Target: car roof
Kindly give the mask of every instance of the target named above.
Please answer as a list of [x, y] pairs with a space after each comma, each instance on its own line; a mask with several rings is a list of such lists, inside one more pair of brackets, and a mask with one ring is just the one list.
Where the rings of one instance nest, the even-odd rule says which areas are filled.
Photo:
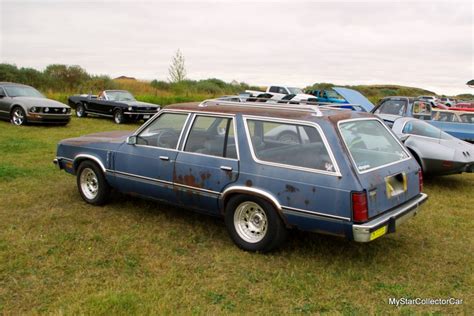
[[286, 119], [299, 120], [313, 122], [317, 122], [321, 120], [327, 120], [335, 124], [342, 120], [356, 118], [375, 118], [373, 114], [369, 113], [352, 111], [348, 109], [339, 109], [321, 106], [296, 105], [280, 104], [271, 104], [248, 102], [237, 102], [218, 100], [207, 100], [200, 103], [196, 102], [188, 103], [183, 103], [166, 106], [165, 110], [176, 110], [190, 112], [196, 112], [218, 114], [229, 114], [233, 115], [240, 114], [252, 116], [258, 116], [279, 119]]

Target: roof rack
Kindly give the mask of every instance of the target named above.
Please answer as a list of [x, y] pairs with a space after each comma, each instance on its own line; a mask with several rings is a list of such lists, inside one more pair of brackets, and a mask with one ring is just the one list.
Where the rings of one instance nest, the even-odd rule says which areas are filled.
[[[257, 100], [239, 102], [226, 100], [214, 99], [209, 99], [202, 101], [199, 105], [199, 107], [205, 107], [210, 105], [231, 104], [234, 106], [249, 106], [263, 108], [274, 108], [292, 111], [302, 111], [315, 112], [317, 116], [322, 116], [320, 109], [345, 110], [351, 110], [366, 111], [358, 104], [339, 104], [324, 102], [318, 102], [303, 100], [298, 101], [294, 100], [279, 100], [268, 98], [256, 98]], [[266, 102], [270, 100], [273, 102]]]

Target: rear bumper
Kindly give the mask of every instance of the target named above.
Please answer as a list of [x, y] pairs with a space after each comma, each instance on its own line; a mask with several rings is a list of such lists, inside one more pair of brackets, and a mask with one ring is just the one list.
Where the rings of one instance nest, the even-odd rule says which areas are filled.
[[426, 201], [428, 197], [426, 193], [420, 193], [417, 197], [382, 215], [375, 219], [363, 224], [356, 224], [352, 225], [353, 239], [358, 242], [368, 242], [378, 237], [376, 237], [372, 234], [378, 230], [382, 229], [389, 233], [393, 233], [400, 224], [413, 217], [417, 214], [419, 210], [418, 207]]

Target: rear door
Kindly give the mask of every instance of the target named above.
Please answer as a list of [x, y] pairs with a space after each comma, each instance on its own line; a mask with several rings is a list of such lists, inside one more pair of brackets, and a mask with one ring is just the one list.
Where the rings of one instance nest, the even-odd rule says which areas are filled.
[[338, 122], [341, 135], [349, 152], [360, 183], [367, 193], [369, 218], [376, 216], [407, 201], [419, 194], [419, 180], [418, 176], [419, 166], [390, 130], [378, 119], [370, 118], [366, 119], [352, 119]]
[[177, 155], [174, 172], [174, 187], [178, 194], [178, 203], [195, 208], [208, 213], [218, 213], [218, 199], [220, 194], [227, 185], [237, 180], [239, 173], [238, 146], [236, 141], [234, 120], [233, 116], [196, 115], [189, 130], [181, 151]]

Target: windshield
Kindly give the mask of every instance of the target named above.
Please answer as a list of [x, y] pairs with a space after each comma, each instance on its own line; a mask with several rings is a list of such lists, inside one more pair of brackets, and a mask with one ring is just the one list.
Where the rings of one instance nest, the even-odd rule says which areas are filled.
[[4, 88], [9, 96], [12, 97], [29, 97], [44, 98], [44, 97], [40, 92], [33, 88], [28, 86], [5, 86]]
[[368, 171], [382, 166], [400, 161], [410, 157], [407, 153], [396, 139], [379, 120], [354, 120], [341, 123], [339, 127], [343, 139], [359, 172]]
[[304, 94], [304, 92], [299, 88], [292, 87], [288, 87], [288, 89], [290, 92], [290, 94]]
[[346, 100], [336, 92], [332, 90], [326, 90], [325, 92], [328, 98], [343, 100]]
[[127, 91], [108, 91], [106, 92], [108, 100], [113, 101], [136, 101], [132, 94]]
[[420, 120], [414, 120], [407, 122], [403, 128], [402, 133], [415, 135], [433, 138], [438, 139], [452, 139], [452, 136], [444, 132], [440, 129], [428, 123], [424, 122]]

